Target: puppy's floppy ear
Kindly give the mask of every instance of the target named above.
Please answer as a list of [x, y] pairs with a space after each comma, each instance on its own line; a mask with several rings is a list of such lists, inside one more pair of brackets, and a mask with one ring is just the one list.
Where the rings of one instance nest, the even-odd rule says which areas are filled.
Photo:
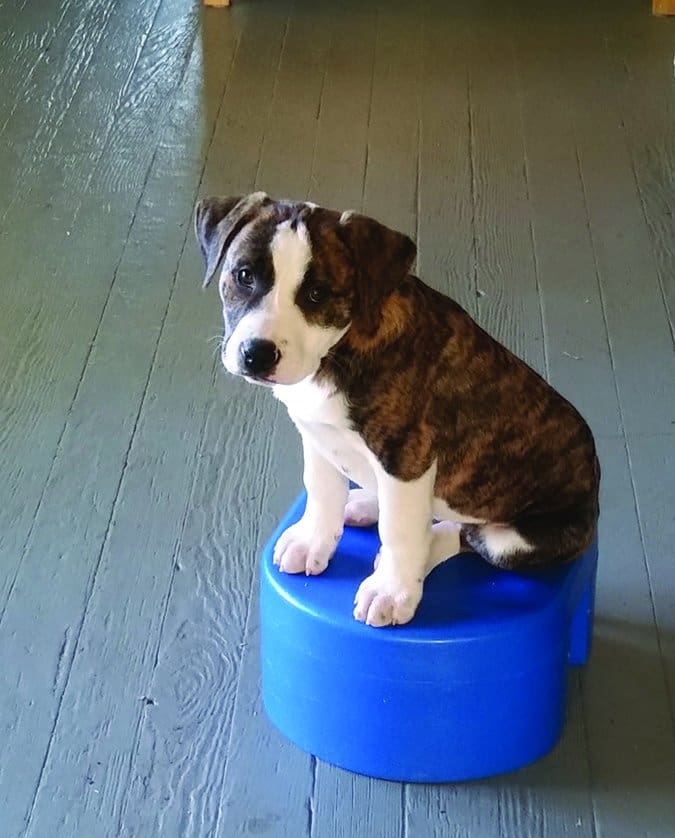
[[205, 263], [205, 272], [204, 287], [208, 286], [222, 261], [228, 246], [243, 226], [253, 219], [263, 205], [272, 203], [265, 192], [257, 192], [247, 196], [227, 197], [211, 197], [200, 200], [196, 206], [194, 216], [195, 232]]
[[360, 329], [371, 336], [378, 329], [383, 303], [409, 273], [416, 256], [416, 244], [405, 234], [393, 230], [368, 217], [346, 211], [340, 218], [340, 236], [350, 251], [358, 272], [354, 311], [354, 318]]

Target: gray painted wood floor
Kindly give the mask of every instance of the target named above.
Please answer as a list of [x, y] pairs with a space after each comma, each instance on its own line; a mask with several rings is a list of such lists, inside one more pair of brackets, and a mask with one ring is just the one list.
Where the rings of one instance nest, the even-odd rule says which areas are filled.
[[[152, 836], [393, 837], [458, 836], [675, 836], [675, 365], [673, 347], [675, 300], [675, 111], [673, 71], [675, 21], [651, 18], [647, 0], [551, 3], [426, 0], [240, 0], [230, 11], [202, 10], [196, 0], [54, 0], [42, 3], [10, 0], [0, 4], [0, 176], [0, 836]], [[271, 527], [300, 485], [298, 440], [268, 393], [226, 378], [214, 358], [220, 318], [215, 294], [200, 292], [201, 266], [191, 234], [191, 211], [197, 194], [246, 192], [256, 187], [341, 208], [360, 208], [418, 237], [420, 275], [452, 295], [579, 406], [597, 434], [604, 473], [596, 640], [590, 667], [570, 675], [569, 720], [560, 746], [539, 764], [512, 775], [470, 784], [423, 786], [372, 781], [318, 763], [281, 739], [263, 718], [259, 702], [256, 556]]]

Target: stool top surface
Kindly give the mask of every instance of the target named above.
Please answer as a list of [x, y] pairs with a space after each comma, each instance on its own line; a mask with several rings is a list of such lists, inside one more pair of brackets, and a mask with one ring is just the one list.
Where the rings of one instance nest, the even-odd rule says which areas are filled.
[[329, 566], [322, 575], [314, 577], [281, 573], [272, 563], [273, 546], [281, 532], [301, 517], [306, 497], [302, 493], [286, 514], [263, 552], [263, 582], [268, 583], [285, 599], [317, 620], [329, 622], [351, 632], [377, 632], [381, 639], [395, 638], [396, 643], [442, 641], [455, 643], [500, 635], [507, 642], [517, 642], [519, 635], [530, 634], [540, 626], [543, 630], [553, 621], [559, 622], [561, 611], [569, 618], [596, 567], [597, 547], [595, 543], [578, 561], [555, 567], [518, 572], [496, 569], [476, 554], [468, 553], [452, 558], [435, 568], [425, 582], [423, 598], [414, 619], [407, 625], [375, 630], [354, 620], [352, 614], [354, 596], [361, 581], [372, 572], [373, 562], [380, 545], [376, 527], [361, 528], [347, 527]]

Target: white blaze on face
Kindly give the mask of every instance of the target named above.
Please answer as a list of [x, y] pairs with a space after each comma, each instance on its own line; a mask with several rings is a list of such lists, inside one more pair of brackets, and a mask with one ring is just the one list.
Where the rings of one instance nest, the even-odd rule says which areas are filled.
[[297, 293], [311, 260], [311, 245], [306, 227], [299, 223], [294, 230], [289, 221], [278, 226], [270, 244], [274, 273], [274, 282], [272, 287], [255, 309], [240, 320], [228, 341], [223, 360], [228, 371], [240, 374], [239, 359], [240, 345], [244, 340], [261, 339], [272, 341], [277, 347], [281, 355], [280, 360], [270, 379], [275, 384], [294, 384], [315, 373], [323, 357], [347, 329], [328, 328], [309, 323], [296, 303]]

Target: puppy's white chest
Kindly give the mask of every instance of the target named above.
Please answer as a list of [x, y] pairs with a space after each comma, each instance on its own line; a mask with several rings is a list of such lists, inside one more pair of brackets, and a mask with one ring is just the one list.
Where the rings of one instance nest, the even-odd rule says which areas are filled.
[[308, 437], [319, 452], [343, 474], [365, 488], [376, 491], [376, 481], [371, 463], [373, 456], [358, 433], [351, 428], [345, 399], [341, 393], [330, 390], [313, 382], [306, 380], [295, 385], [274, 387], [274, 393], [287, 407], [290, 416], [302, 435]]

